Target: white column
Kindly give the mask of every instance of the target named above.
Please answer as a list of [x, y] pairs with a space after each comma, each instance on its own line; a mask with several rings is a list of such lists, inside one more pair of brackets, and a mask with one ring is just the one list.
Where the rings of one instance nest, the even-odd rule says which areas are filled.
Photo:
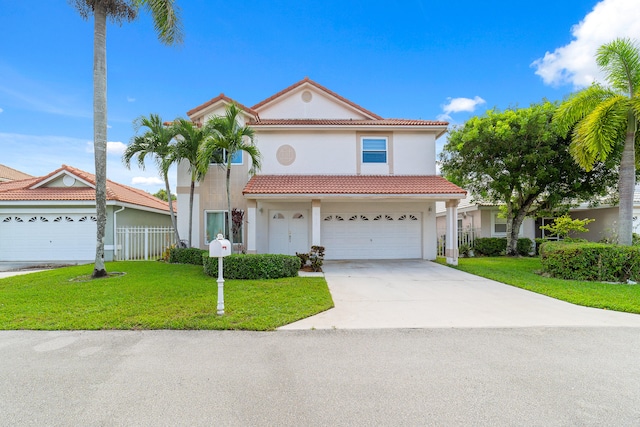
[[246, 233], [247, 249], [247, 253], [251, 254], [255, 254], [257, 252], [256, 245], [257, 216], [257, 203], [255, 199], [249, 199], [247, 202], [247, 222]]
[[312, 246], [321, 246], [321, 200], [312, 200], [312, 233], [311, 238]]
[[446, 202], [446, 247], [445, 247], [446, 263], [453, 265], [458, 265], [458, 247], [457, 208], [459, 201], [455, 199], [453, 199]]

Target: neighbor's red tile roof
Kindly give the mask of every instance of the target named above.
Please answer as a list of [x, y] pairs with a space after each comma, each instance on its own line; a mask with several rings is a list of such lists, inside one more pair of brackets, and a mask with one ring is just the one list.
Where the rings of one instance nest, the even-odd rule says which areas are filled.
[[268, 194], [340, 194], [399, 195], [403, 194], [420, 195], [454, 194], [465, 195], [465, 190], [439, 176], [393, 176], [371, 175], [257, 175], [252, 177], [243, 190], [243, 194], [247, 195]]
[[25, 179], [34, 178], [32, 176], [17, 170], [4, 165], [0, 164], [0, 182], [6, 181], [21, 180]]
[[[62, 167], [43, 177], [0, 183], [0, 201], [95, 201], [95, 189], [90, 187], [34, 187], [64, 170], [95, 186], [95, 175], [67, 165], [62, 165]], [[167, 203], [141, 190], [107, 180], [107, 200], [116, 201], [167, 211], [169, 210]]]
[[337, 119], [266, 119], [264, 120], [260, 119], [250, 125], [252, 126], [291, 126], [300, 125], [307, 126], [312, 125], [333, 126], [379, 126], [377, 125], [386, 126], [398, 125], [405, 126], [447, 126], [449, 122], [437, 121], [402, 119], [361, 120]]
[[328, 94], [334, 97], [367, 115], [375, 119], [381, 120], [382, 117], [341, 96], [307, 77], [299, 81], [277, 93], [253, 106], [252, 109], [257, 111], [258, 110], [265, 105], [287, 93], [304, 84], [307, 83]]

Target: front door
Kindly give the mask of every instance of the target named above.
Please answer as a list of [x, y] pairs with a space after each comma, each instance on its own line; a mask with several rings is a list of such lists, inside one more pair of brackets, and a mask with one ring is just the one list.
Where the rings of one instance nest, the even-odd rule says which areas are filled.
[[303, 210], [295, 211], [286, 211], [275, 210], [270, 211], [269, 234], [269, 253], [295, 255], [296, 252], [304, 253], [309, 252], [308, 239], [308, 212]]

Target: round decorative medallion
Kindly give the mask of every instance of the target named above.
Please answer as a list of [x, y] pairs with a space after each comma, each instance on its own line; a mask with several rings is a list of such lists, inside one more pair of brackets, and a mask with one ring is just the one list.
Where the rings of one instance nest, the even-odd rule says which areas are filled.
[[308, 103], [312, 100], [312, 96], [313, 97], [311, 92], [307, 90], [306, 90], [301, 94], [301, 98], [303, 102]]
[[279, 163], [284, 166], [289, 166], [295, 161], [296, 155], [295, 149], [289, 145], [283, 145], [278, 148], [276, 153], [276, 157]]
[[70, 187], [74, 185], [76, 180], [75, 179], [75, 178], [69, 175], [65, 175], [63, 178], [63, 184], [68, 187]]

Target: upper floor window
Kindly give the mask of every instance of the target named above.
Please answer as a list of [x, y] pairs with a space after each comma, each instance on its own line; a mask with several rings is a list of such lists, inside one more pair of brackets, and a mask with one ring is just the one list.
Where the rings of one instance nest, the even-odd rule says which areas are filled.
[[[214, 153], [209, 163], [216, 164], [222, 163], [226, 164], [227, 160], [227, 150], [221, 150]], [[243, 151], [238, 149], [233, 155], [231, 159], [231, 165], [241, 165], [243, 162]]]
[[362, 163], [387, 163], [387, 138], [379, 138], [363, 137], [362, 140]]

